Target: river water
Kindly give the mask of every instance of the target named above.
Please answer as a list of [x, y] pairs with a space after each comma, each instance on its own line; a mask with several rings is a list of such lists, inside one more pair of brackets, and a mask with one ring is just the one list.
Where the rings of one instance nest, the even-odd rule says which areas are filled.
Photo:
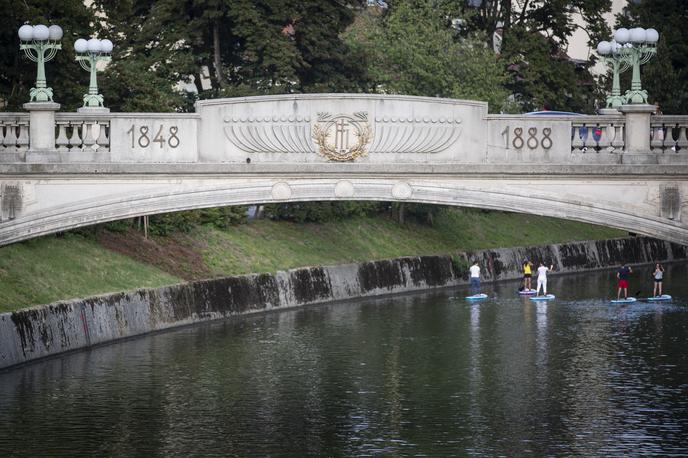
[[[477, 305], [465, 302], [466, 288], [432, 293], [318, 306], [193, 327], [132, 340], [43, 361], [0, 374], [0, 456], [428, 456], [563, 455], [688, 454], [688, 301], [687, 264], [668, 267], [666, 283], [676, 300], [669, 304], [611, 305], [607, 299], [615, 294], [613, 272], [599, 272], [550, 278], [549, 290], [558, 296], [554, 302], [537, 304], [515, 294], [515, 282], [483, 286], [491, 298]], [[651, 290], [648, 269], [634, 273], [630, 290], [646, 296]]]

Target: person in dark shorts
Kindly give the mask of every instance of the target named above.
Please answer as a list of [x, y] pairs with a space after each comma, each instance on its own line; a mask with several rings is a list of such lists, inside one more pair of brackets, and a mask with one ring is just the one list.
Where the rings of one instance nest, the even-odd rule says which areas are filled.
[[524, 259], [522, 267], [523, 271], [523, 286], [524, 290], [528, 291], [532, 288], [531, 284], [533, 264], [527, 259]]
[[631, 267], [624, 264], [617, 272], [616, 276], [618, 280], [617, 300], [619, 300], [622, 288], [624, 292], [624, 298], [627, 299], [628, 297], [627, 291], [628, 289], [628, 282], [629, 276], [632, 272]]
[[653, 273], [654, 284], [654, 288], [653, 295], [657, 297], [658, 296], [662, 296], [662, 285], [664, 269], [661, 264], [657, 263], [655, 270]]

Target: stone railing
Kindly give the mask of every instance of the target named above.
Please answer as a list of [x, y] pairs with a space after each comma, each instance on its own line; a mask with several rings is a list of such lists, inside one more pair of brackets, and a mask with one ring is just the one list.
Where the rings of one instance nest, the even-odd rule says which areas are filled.
[[109, 160], [110, 142], [110, 114], [106, 113], [97, 115], [77, 113], [56, 113], [56, 150], [62, 157], [65, 162], [76, 161], [88, 159]]
[[362, 94], [300, 94], [288, 95], [205, 100], [196, 102], [196, 113], [110, 113], [106, 111], [69, 113], [57, 112], [59, 105], [34, 103], [24, 105], [29, 113], [0, 113], [0, 162], [63, 163], [75, 162], [130, 163], [312, 163], [332, 162], [399, 163], [538, 163], [559, 164], [582, 163], [618, 164], [625, 163], [688, 163], [688, 156], [679, 153], [688, 149], [688, 116], [650, 116], [654, 107], [649, 105], [625, 105], [617, 112], [598, 116], [576, 115], [488, 115], [485, 102], [420, 97]]
[[688, 116], [653, 116], [651, 119], [651, 139], [650, 143], [653, 153], [663, 153], [667, 154], [676, 153], [684, 153], [688, 152]]
[[573, 163], [584, 162], [619, 163], [621, 155], [625, 150], [625, 117], [621, 114], [612, 116], [542, 115], [491, 115], [487, 117], [488, 125], [487, 162], [524, 162]]
[[0, 162], [21, 162], [25, 160], [25, 154], [29, 147], [29, 113], [0, 113]]
[[571, 153], [623, 153], [625, 144], [625, 121], [623, 116], [582, 116], [573, 118], [571, 133], [572, 138], [571, 145]]

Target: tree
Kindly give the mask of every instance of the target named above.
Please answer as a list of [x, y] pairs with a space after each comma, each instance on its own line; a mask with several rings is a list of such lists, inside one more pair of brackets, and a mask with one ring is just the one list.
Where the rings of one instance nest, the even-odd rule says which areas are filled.
[[59, 24], [63, 29], [64, 35], [61, 41], [62, 47], [53, 60], [46, 64], [46, 74], [48, 85], [54, 89], [54, 101], [62, 105], [62, 109], [73, 110], [82, 105], [82, 95], [88, 92], [88, 75], [75, 60], [73, 44], [76, 39], [89, 36], [91, 32], [90, 26], [95, 20], [94, 11], [85, 6], [83, 0], [64, 0], [59, 2], [44, 0], [30, 0], [15, 2], [8, 0], [0, 0], [0, 9], [3, 13], [0, 17], [0, 106], [7, 110], [16, 111], [21, 109], [21, 105], [29, 101], [29, 90], [35, 84], [36, 64], [30, 61], [19, 48], [20, 43], [17, 32], [20, 26], [27, 22], [33, 25], [40, 24]]
[[374, 12], [365, 12], [360, 15], [356, 23], [346, 34], [346, 40], [353, 49], [364, 57], [372, 91], [388, 93], [459, 98], [488, 101], [492, 110], [500, 111], [508, 100], [505, 88], [506, 74], [496, 55], [480, 40], [473, 37], [460, 39], [430, 1], [399, 0], [391, 5], [389, 12], [384, 15]]
[[[601, 96], [588, 69], [593, 63], [573, 62], [566, 54], [569, 37], [578, 28], [584, 29], [589, 38], [588, 42], [592, 46], [609, 35], [609, 29], [603, 17], [611, 8], [611, 0], [528, 0], [516, 2], [512, 0], [480, 0], [478, 8], [468, 6], [476, 3], [457, 0], [445, 0], [439, 2], [447, 18], [459, 18], [462, 24], [461, 30], [464, 35], [478, 31], [484, 32], [487, 42], [501, 53], [500, 59], [509, 71], [509, 80], [506, 86], [525, 111], [537, 110], [545, 108], [592, 113], [595, 107], [595, 100]], [[500, 41], [496, 47], [495, 41], [498, 36]]]
[[539, 33], [532, 33], [527, 29], [519, 27], [511, 30], [511, 39], [507, 41], [502, 49], [502, 58], [508, 63], [509, 79], [506, 85], [514, 95], [524, 111], [532, 111], [545, 109], [589, 113], [594, 113], [596, 99], [600, 98], [599, 90], [589, 70], [590, 63], [576, 63], [570, 60], [556, 41]]
[[[617, 17], [617, 27], [633, 27], [654, 28], [661, 34], [657, 49], [657, 55], [649, 62], [643, 66], [642, 85], [648, 91], [650, 103], [659, 103], [664, 114], [685, 114], [688, 109], [688, 29], [685, 25], [688, 21], [688, 9], [685, 0], [654, 0], [637, 3], [629, 3], [624, 12]], [[624, 74], [625, 80], [630, 81], [630, 75]], [[626, 88], [631, 83], [625, 82]]]
[[349, 50], [338, 35], [353, 21], [352, 7], [359, 3], [351, 0], [335, 2], [280, 0], [186, 0], [182, 6], [175, 0], [126, 0], [119, 2], [96, 0], [97, 7], [108, 19], [101, 27], [114, 39], [117, 52], [108, 73], [105, 85], [116, 93], [115, 106], [130, 110], [149, 109], [151, 104], [161, 106], [155, 110], [191, 109], [190, 100], [179, 90], [180, 82], [193, 83], [200, 98], [298, 92], [358, 90], [360, 78]]

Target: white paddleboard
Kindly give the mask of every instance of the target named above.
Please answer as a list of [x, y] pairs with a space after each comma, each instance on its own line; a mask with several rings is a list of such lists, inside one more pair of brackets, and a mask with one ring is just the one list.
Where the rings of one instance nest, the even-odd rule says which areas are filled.
[[617, 303], [615, 304], [624, 303], [632, 303], [637, 301], [637, 299], [633, 297], [629, 297], [625, 299], [611, 300], [611, 303]]
[[468, 300], [480, 300], [485, 299], [488, 297], [487, 294], [481, 293], [482, 294], [478, 294], [470, 296], [466, 296], [465, 299]]
[[526, 290], [525, 289], [517, 292], [520, 295], [534, 295], [538, 292], [534, 289], [530, 289]]
[[668, 301], [672, 300], [672, 297], [673, 296], [664, 294], [665, 295], [649, 297], [645, 300], [654, 302], [657, 301]]
[[544, 296], [536, 296], [530, 297], [530, 300], [533, 301], [547, 301], [555, 299], [555, 295], [551, 294], [548, 294]]

